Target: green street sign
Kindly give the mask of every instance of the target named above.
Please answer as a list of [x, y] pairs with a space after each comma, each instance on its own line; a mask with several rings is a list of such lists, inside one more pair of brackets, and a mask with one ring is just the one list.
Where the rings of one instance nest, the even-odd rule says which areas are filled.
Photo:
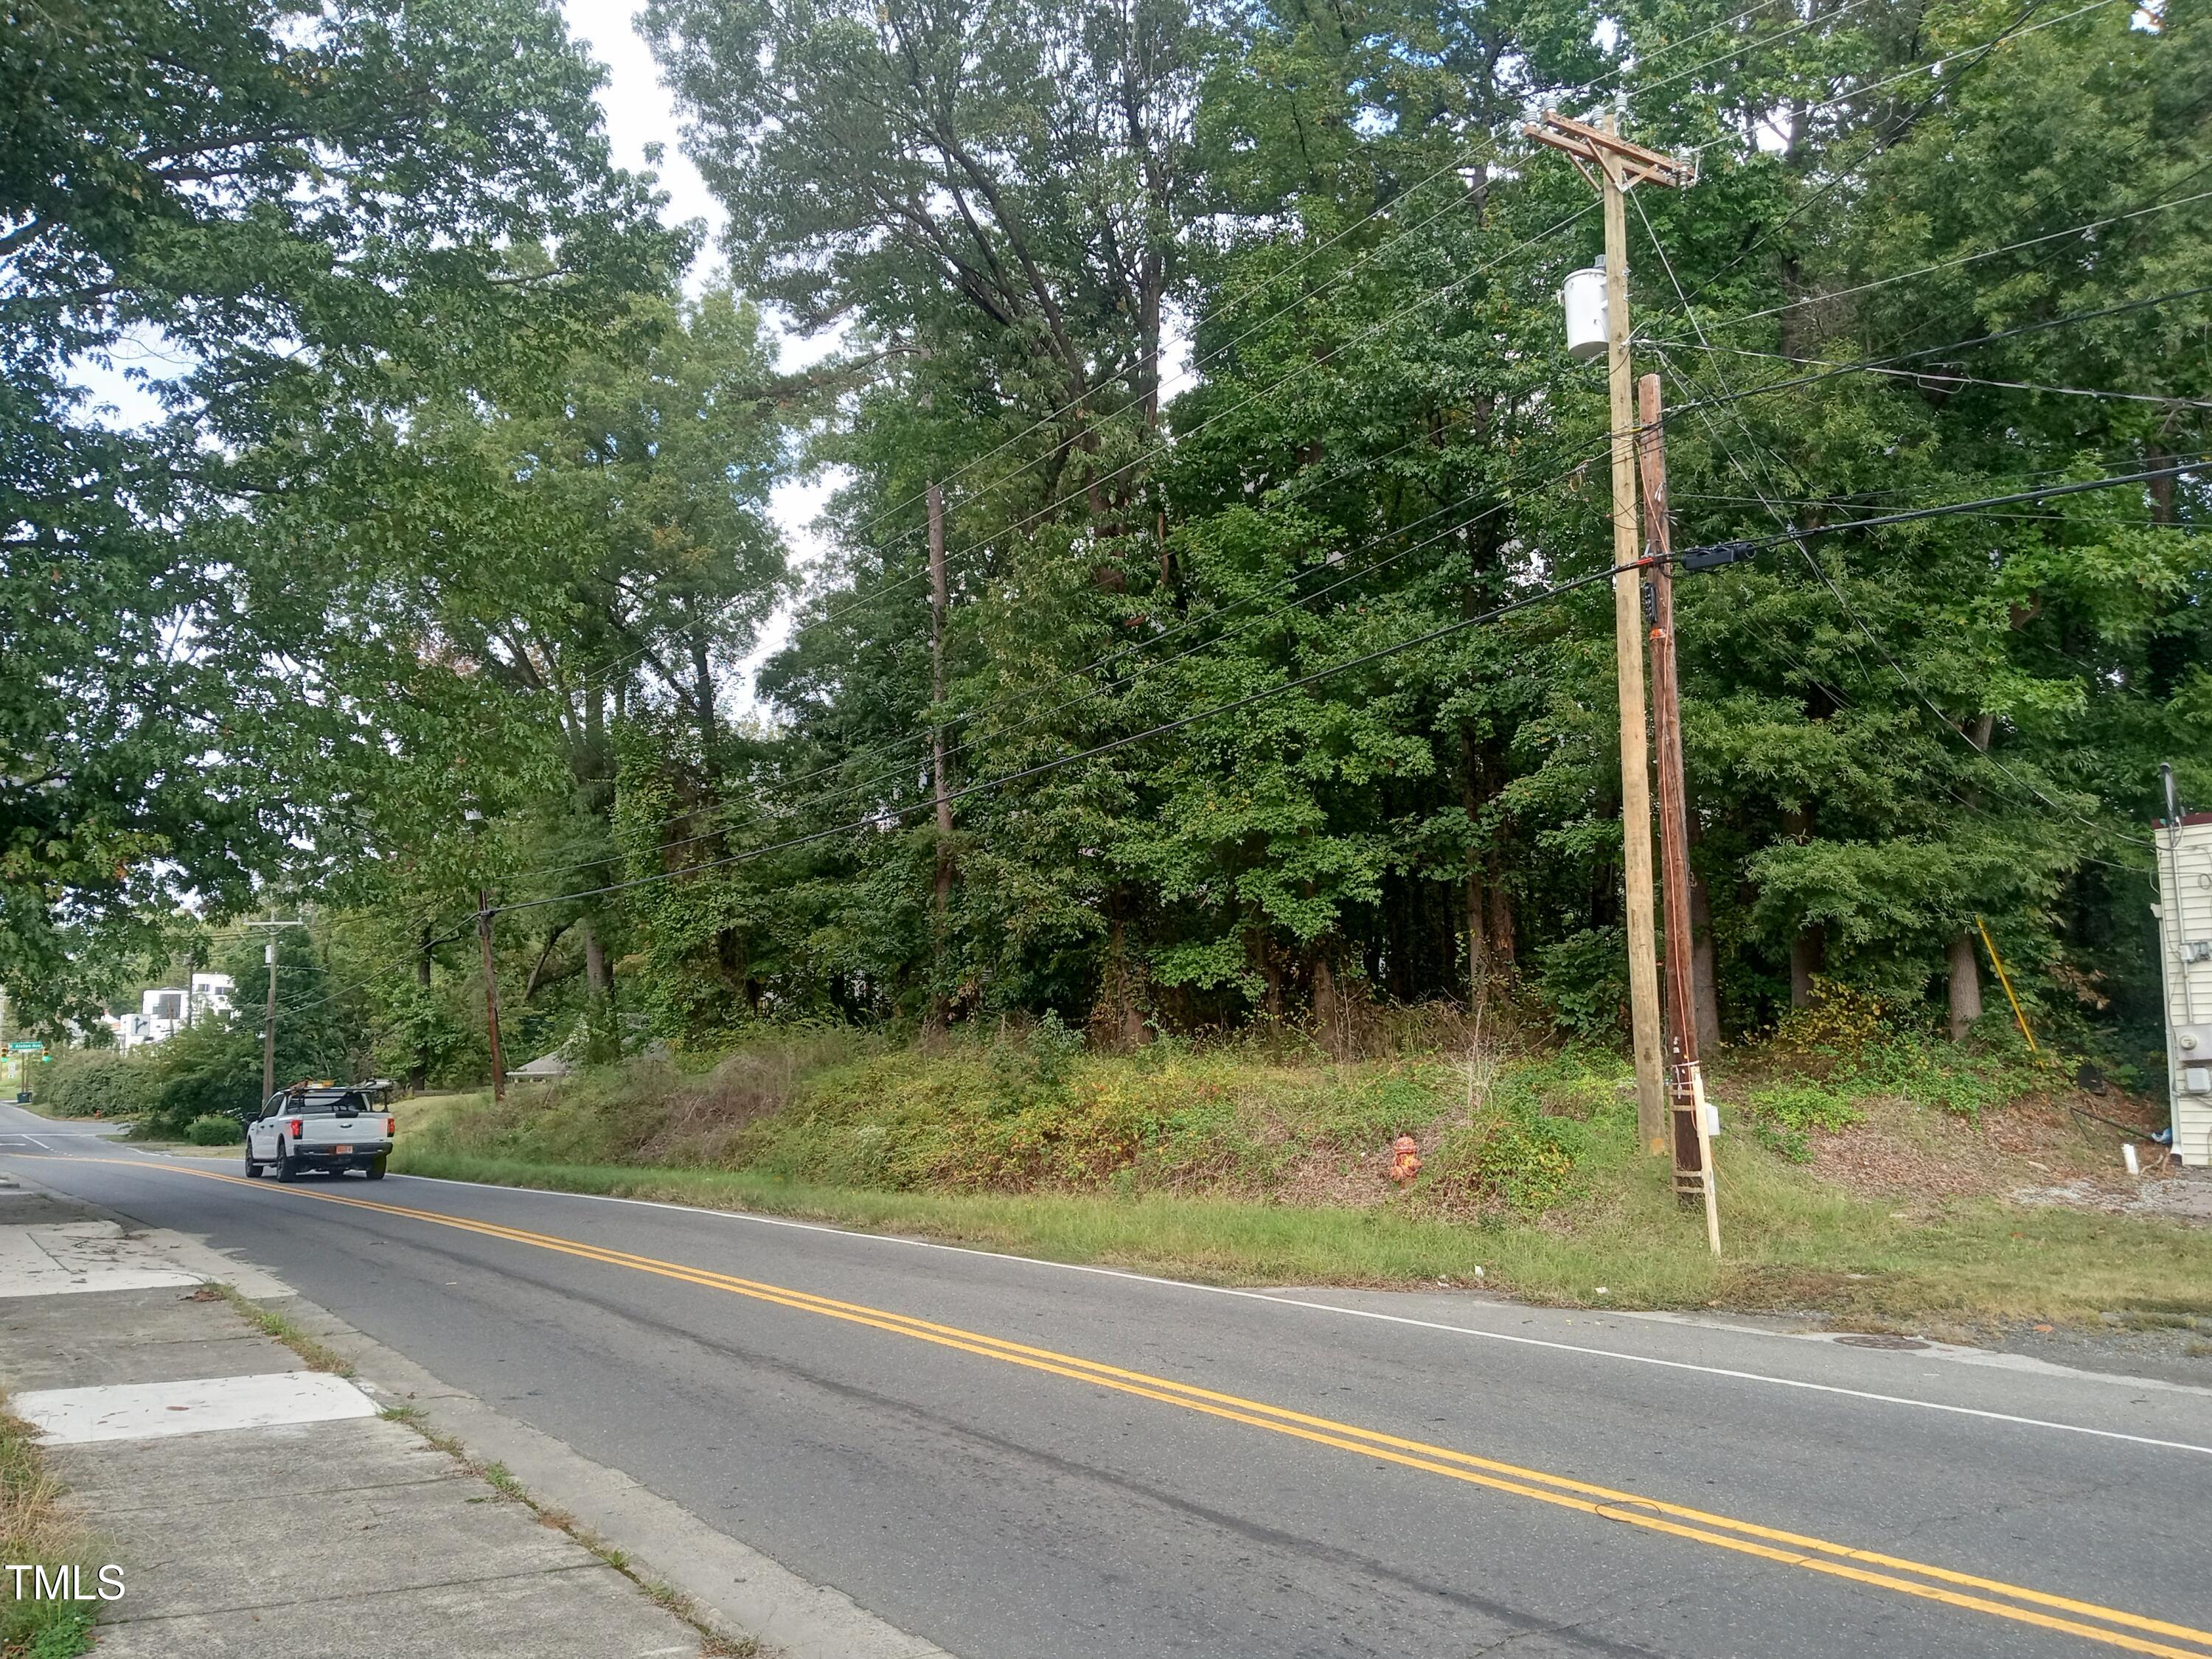
[[44, 1053], [46, 1047], [44, 1042], [23, 1041], [10, 1041], [7, 1046], [9, 1053]]

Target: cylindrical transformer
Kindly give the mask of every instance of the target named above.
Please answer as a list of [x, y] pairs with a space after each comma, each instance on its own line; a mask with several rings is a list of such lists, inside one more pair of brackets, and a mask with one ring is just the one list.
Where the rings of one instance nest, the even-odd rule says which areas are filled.
[[1565, 315], [1568, 350], [1577, 362], [1586, 362], [1606, 352], [1608, 337], [1605, 271], [1601, 262], [1598, 265], [1577, 270], [1566, 276], [1561, 294]]

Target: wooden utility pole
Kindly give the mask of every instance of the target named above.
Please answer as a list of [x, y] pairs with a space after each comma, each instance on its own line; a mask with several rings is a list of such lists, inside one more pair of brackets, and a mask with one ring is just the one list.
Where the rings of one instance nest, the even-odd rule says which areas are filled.
[[[263, 1072], [262, 1098], [264, 1102], [275, 1093], [275, 1030], [276, 1021], [277, 930], [289, 927], [306, 925], [303, 921], [276, 919], [273, 915], [263, 921], [250, 921], [243, 924], [246, 928], [265, 931], [264, 961], [267, 975], [263, 1041]], [[191, 993], [189, 974], [185, 994], [188, 1006]]]
[[[420, 928], [416, 969], [416, 985], [422, 995], [421, 1006], [428, 1008], [433, 975], [433, 940], [431, 925], [426, 921]], [[426, 1091], [429, 1057], [427, 1033], [424, 1041], [417, 1048], [410, 1076], [410, 1092], [418, 1095]]]
[[264, 940], [264, 959], [267, 981], [263, 1037], [262, 1098], [264, 1103], [275, 1093], [274, 1038], [276, 1012], [276, 981], [277, 952], [276, 941], [273, 934]]
[[499, 1003], [494, 947], [493, 917], [488, 890], [479, 887], [478, 929], [486, 991], [487, 1024], [494, 1102], [504, 1101], [504, 1072], [499, 1022]]
[[[949, 1002], [942, 985], [944, 945], [952, 877], [952, 814], [946, 766], [946, 734], [941, 720], [933, 726], [933, 777], [937, 836], [934, 885], [934, 923], [932, 988], [928, 1021], [931, 1029], [943, 1030], [949, 1023]], [[945, 560], [945, 505], [941, 484], [933, 482], [927, 487], [928, 550], [932, 591], [931, 653], [933, 702], [940, 709], [945, 699], [945, 641], [949, 605]]]
[[1600, 193], [1603, 207], [1613, 501], [1617, 678], [1620, 732], [1625, 889], [1639, 1136], [1650, 1155], [1662, 1155], [1666, 1149], [1666, 1096], [1656, 944], [1640, 574], [1635, 470], [1635, 416], [1630, 338], [1625, 193], [1645, 181], [1678, 187], [1692, 181], [1694, 172], [1678, 160], [1621, 140], [1612, 116], [1600, 127], [1548, 112], [1522, 130], [1532, 139], [1567, 154]]
[[1675, 1191], [1680, 1196], [1702, 1198], [1712, 1254], [1720, 1254], [1715, 1179], [1700, 1070], [1695, 1011], [1686, 787], [1681, 750], [1679, 690], [1671, 587], [1671, 526], [1665, 466], [1661, 384], [1657, 374], [1644, 374], [1638, 383], [1638, 453], [1650, 598], [1650, 636], [1655, 743], [1659, 787], [1662, 884], [1664, 902], [1668, 1041], [1668, 1103]]

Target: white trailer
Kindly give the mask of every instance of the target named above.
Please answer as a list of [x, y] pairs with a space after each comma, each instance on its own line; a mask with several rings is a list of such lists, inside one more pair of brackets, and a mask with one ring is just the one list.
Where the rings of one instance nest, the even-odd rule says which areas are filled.
[[2171, 811], [2158, 831], [2159, 902], [2153, 908], [2158, 919], [2166, 1004], [2173, 1148], [2179, 1161], [2191, 1167], [2212, 1166], [2212, 812], [2177, 813]]

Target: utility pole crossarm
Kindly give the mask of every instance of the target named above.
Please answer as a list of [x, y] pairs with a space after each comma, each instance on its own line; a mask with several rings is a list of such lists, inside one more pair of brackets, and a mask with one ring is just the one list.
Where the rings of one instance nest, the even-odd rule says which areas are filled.
[[1581, 165], [1615, 177], [1624, 191], [1645, 181], [1682, 189], [1696, 182], [1697, 171], [1694, 155], [1686, 161], [1631, 143], [1600, 127], [1547, 111], [1538, 122], [1524, 124], [1522, 132], [1532, 140], [1563, 152]]

